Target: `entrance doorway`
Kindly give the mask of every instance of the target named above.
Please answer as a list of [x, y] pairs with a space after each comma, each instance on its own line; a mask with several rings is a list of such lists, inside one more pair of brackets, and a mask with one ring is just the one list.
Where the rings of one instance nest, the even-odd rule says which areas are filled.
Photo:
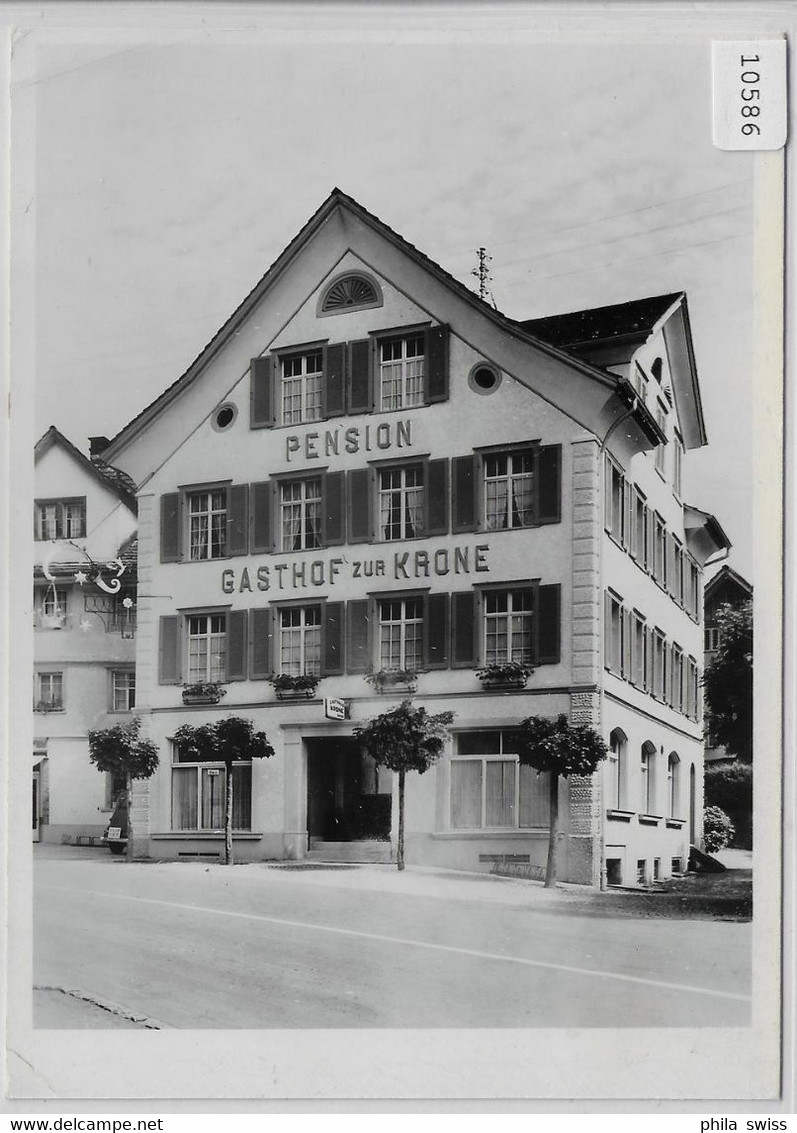
[[345, 737], [321, 737], [307, 740], [307, 814], [309, 850], [323, 842], [389, 841], [391, 829], [392, 773], [377, 768], [370, 757], [363, 753], [355, 740]]
[[32, 776], [32, 838], [34, 842], [40, 841], [40, 792], [39, 788], [40, 782], [40, 773], [36, 769]]

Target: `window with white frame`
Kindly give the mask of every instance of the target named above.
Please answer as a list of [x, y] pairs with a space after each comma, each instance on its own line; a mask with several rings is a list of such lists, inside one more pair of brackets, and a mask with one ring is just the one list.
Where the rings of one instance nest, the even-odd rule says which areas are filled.
[[460, 732], [455, 738], [455, 753], [450, 762], [450, 828], [455, 829], [514, 829], [547, 828], [550, 822], [549, 801], [549, 777], [519, 763], [513, 733], [497, 731]]
[[677, 711], [681, 713], [684, 709], [684, 656], [681, 648], [674, 644], [672, 650], [670, 704]]
[[281, 404], [283, 425], [291, 425], [320, 420], [323, 414], [323, 351], [318, 350], [281, 358]]
[[611, 809], [620, 809], [624, 807], [625, 801], [625, 766], [627, 739], [621, 729], [614, 729], [610, 735], [604, 776], [606, 799], [606, 808]]
[[59, 671], [38, 671], [35, 675], [34, 703], [37, 711], [58, 710], [64, 708], [63, 685], [63, 673]]
[[624, 634], [626, 622], [621, 598], [607, 591], [605, 638], [605, 665], [609, 670], [617, 675], [621, 675], [623, 670], [623, 661], [625, 652]]
[[118, 669], [112, 671], [112, 710], [116, 712], [130, 712], [135, 706], [135, 671], [131, 669]]
[[[172, 830], [221, 831], [225, 828], [226, 788], [226, 769], [223, 763], [205, 762], [198, 759], [196, 752], [189, 753], [173, 744], [172, 785]], [[232, 769], [233, 803], [232, 826], [234, 830], [251, 830], [251, 762], [234, 762]]]
[[40, 599], [39, 606], [41, 614], [46, 617], [59, 618], [65, 617], [67, 612], [67, 590], [60, 587], [56, 587], [51, 585], [45, 590], [40, 592]]
[[634, 489], [632, 509], [631, 551], [633, 556], [642, 567], [647, 568], [650, 560], [649, 550], [648, 521], [648, 512], [645, 497], [638, 489]]
[[677, 754], [673, 752], [669, 754], [667, 768], [668, 790], [668, 816], [672, 818], [680, 817], [680, 760]]
[[673, 443], [673, 493], [680, 499], [682, 495], [682, 470], [684, 449], [682, 439], [676, 434]]
[[666, 681], [666, 637], [660, 630], [656, 629], [653, 635], [653, 695], [659, 699], [665, 699]]
[[647, 660], [646, 651], [646, 626], [644, 617], [636, 611], [631, 612], [631, 681], [639, 688], [644, 689], [648, 688]]
[[379, 602], [379, 624], [380, 668], [384, 670], [416, 670], [421, 667], [423, 658], [423, 600], [419, 598], [386, 599]]
[[381, 410], [388, 411], [422, 405], [424, 400], [424, 337], [420, 335], [383, 340], [378, 343], [380, 406]]
[[533, 456], [531, 450], [484, 454], [483, 463], [485, 499], [485, 523], [487, 531], [531, 526], [534, 521]]
[[286, 480], [279, 484], [280, 511], [281, 550], [290, 551], [311, 549], [320, 547], [322, 542], [322, 483], [320, 477], [306, 480]]
[[656, 747], [648, 741], [642, 745], [640, 753], [640, 812], [646, 814], [654, 814], [656, 803], [656, 783], [655, 779], [656, 767]]
[[607, 456], [606, 461], [605, 520], [605, 527], [608, 533], [617, 541], [622, 543], [625, 536], [626, 510], [626, 483], [622, 473], [618, 466]]
[[84, 538], [86, 534], [86, 501], [85, 497], [67, 499], [35, 500], [35, 536], [37, 540], [69, 539]]
[[711, 626], [706, 626], [704, 632], [704, 647], [706, 651], [715, 651], [719, 648], [720, 640], [720, 630], [718, 626], [713, 625]]
[[188, 494], [188, 511], [190, 560], [196, 561], [221, 558], [226, 555], [227, 527], [227, 488], [220, 488], [207, 491], [192, 492]]
[[484, 653], [486, 665], [502, 664], [512, 661], [530, 665], [533, 658], [533, 592], [529, 589], [502, 591], [486, 591], [484, 595]]
[[188, 658], [188, 683], [224, 681], [226, 675], [226, 614], [207, 614], [191, 615], [187, 616]]
[[321, 606], [308, 606], [306, 607], [289, 607], [279, 610], [279, 673], [295, 676], [305, 675], [320, 676], [321, 670]]
[[383, 542], [411, 538], [421, 535], [424, 529], [424, 493], [423, 468], [420, 464], [379, 469], [379, 534]]

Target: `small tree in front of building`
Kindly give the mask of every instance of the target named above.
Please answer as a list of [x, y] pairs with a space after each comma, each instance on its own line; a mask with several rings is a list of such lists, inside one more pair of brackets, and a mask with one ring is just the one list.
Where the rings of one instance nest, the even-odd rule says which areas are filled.
[[364, 750], [378, 766], [383, 766], [398, 774], [398, 796], [399, 814], [396, 862], [398, 870], [404, 870], [405, 782], [406, 772], [413, 771], [423, 774], [436, 762], [442, 751], [454, 714], [450, 710], [432, 716], [422, 707], [414, 707], [411, 700], [406, 699], [398, 706], [355, 728], [354, 733]]
[[132, 780], [137, 779], [149, 779], [158, 766], [159, 756], [156, 744], [152, 741], [140, 737], [141, 720], [137, 717], [128, 723], [115, 725], [110, 728], [88, 731], [90, 761], [96, 765], [99, 771], [109, 773], [116, 782], [124, 779], [127, 811], [127, 858], [132, 861], [133, 851], [132, 799]]
[[249, 762], [254, 759], [267, 758], [275, 753], [265, 733], [255, 731], [251, 720], [233, 716], [218, 720], [214, 723], [195, 726], [183, 724], [174, 731], [173, 740], [178, 747], [201, 762], [219, 762], [225, 765], [225, 865], [233, 864], [233, 765], [237, 762]]
[[559, 778], [592, 775], [607, 754], [607, 746], [601, 735], [588, 725], [571, 725], [566, 715], [562, 714], [555, 718], [532, 716], [522, 721], [519, 729], [518, 754], [520, 763], [532, 767], [540, 774], [549, 773], [550, 829], [545, 881], [545, 887], [555, 887], [557, 878], [557, 858], [559, 827]]
[[713, 742], [743, 762], [752, 763], [753, 753], [753, 626], [752, 600], [738, 605], [725, 604], [719, 607], [716, 617], [719, 639], [717, 650], [705, 669], [703, 677], [707, 723]]

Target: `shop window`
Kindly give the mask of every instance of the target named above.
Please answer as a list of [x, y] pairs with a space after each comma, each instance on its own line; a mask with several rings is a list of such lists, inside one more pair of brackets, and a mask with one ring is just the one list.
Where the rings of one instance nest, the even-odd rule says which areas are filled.
[[417, 670], [423, 666], [423, 615], [424, 603], [422, 598], [403, 598], [401, 599], [382, 600], [378, 603], [379, 625], [379, 668], [385, 670]]
[[35, 675], [34, 706], [36, 711], [56, 711], [64, 708], [64, 690], [63, 673], [59, 671], [38, 671]]
[[323, 354], [320, 349], [304, 353], [284, 356], [279, 359], [280, 369], [280, 391], [281, 423], [286, 426], [321, 420], [323, 416]]
[[424, 534], [424, 498], [423, 465], [405, 465], [394, 468], [382, 468], [378, 473], [379, 509], [379, 538], [384, 541], [404, 540]]
[[[226, 792], [226, 770], [223, 763], [202, 762], [197, 759], [195, 752], [190, 753], [175, 746], [173, 753], [172, 778], [172, 829], [176, 831], [223, 831], [225, 824]], [[251, 762], [237, 762], [232, 767], [233, 808], [232, 825], [234, 830], [251, 830]]]
[[458, 734], [456, 738], [456, 754], [450, 762], [450, 826], [454, 829], [513, 829], [546, 828], [549, 824], [549, 775], [538, 775], [534, 769], [520, 764], [517, 757], [513, 733], [485, 731]]
[[534, 611], [533, 591], [529, 589], [504, 591], [487, 591], [484, 596], [485, 665], [501, 664], [513, 661], [530, 665], [534, 659], [533, 615]]
[[378, 385], [379, 407], [382, 411], [388, 411], [419, 406], [424, 403], [424, 374], [425, 340], [422, 334], [384, 340], [378, 342], [379, 360]]
[[322, 544], [322, 482], [320, 477], [306, 480], [287, 480], [279, 484], [280, 512], [280, 545], [282, 551], [292, 551], [319, 548]]
[[112, 689], [112, 711], [117, 712], [130, 712], [135, 706], [135, 671], [131, 669], [117, 669], [112, 671], [111, 677]]
[[286, 607], [278, 611], [279, 625], [279, 673], [294, 676], [306, 675], [321, 676], [322, 619], [320, 605], [306, 607]]
[[35, 529], [35, 539], [40, 540], [69, 539], [84, 538], [86, 534], [86, 497], [76, 497], [67, 499], [58, 499], [36, 500], [34, 505]]

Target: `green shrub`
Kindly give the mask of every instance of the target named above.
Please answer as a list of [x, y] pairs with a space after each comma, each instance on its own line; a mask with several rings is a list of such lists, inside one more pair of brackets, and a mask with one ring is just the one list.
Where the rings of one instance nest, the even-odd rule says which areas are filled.
[[705, 805], [719, 807], [729, 816], [735, 828], [734, 845], [751, 848], [752, 842], [753, 770], [751, 765], [737, 760], [731, 763], [707, 764], [705, 771]]
[[709, 806], [704, 809], [704, 846], [707, 853], [712, 854], [717, 852], [727, 845], [734, 835], [734, 826], [727, 814], [717, 806]]

